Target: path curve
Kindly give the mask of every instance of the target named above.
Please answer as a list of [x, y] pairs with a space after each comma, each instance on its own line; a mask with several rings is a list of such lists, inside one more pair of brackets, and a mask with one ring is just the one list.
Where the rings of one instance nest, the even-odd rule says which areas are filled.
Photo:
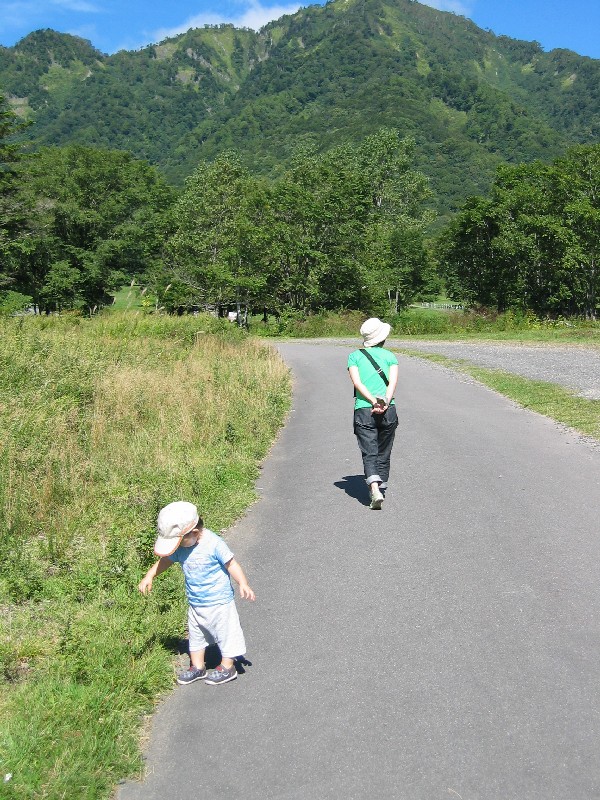
[[148, 779], [120, 787], [118, 800], [183, 800], [200, 793], [214, 799], [239, 797], [249, 800], [360, 800], [373, 796], [414, 800], [460, 797], [464, 800], [589, 800], [600, 795], [598, 664], [600, 660], [600, 534], [598, 528], [600, 452], [550, 420], [523, 409], [477, 383], [457, 381], [446, 370], [433, 370], [417, 359], [401, 357], [398, 399], [400, 426], [393, 457], [391, 487], [382, 512], [370, 512], [351, 426], [351, 387], [345, 369], [348, 347], [302, 342], [279, 345], [295, 376], [294, 408], [257, 482], [262, 498], [226, 536], [257, 592], [256, 604], [238, 602], [253, 664], [233, 683], [217, 688], [199, 684], [176, 688], [156, 713], [148, 753]]

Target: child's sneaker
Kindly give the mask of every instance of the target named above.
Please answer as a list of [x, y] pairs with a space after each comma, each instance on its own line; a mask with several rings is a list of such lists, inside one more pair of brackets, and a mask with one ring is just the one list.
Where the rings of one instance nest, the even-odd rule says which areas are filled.
[[192, 666], [189, 669], [181, 673], [177, 677], [177, 683], [181, 685], [186, 685], [198, 680], [204, 679], [208, 673], [204, 667], [202, 669]]
[[374, 488], [376, 489], [371, 490], [371, 499], [370, 508], [374, 510], [381, 510], [384, 497], [379, 488]]
[[237, 678], [237, 672], [234, 664], [229, 670], [225, 668], [221, 665], [220, 665], [208, 673], [205, 679], [205, 683], [212, 685], [219, 685], [233, 680]]

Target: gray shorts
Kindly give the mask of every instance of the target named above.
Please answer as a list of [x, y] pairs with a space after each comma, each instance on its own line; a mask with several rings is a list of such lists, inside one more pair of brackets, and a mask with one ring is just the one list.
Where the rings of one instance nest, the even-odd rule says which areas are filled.
[[198, 607], [188, 606], [189, 651], [193, 652], [201, 650], [214, 643], [218, 645], [223, 657], [228, 658], [233, 658], [244, 655], [246, 651], [245, 641], [236, 606], [232, 599], [229, 603], [213, 606]]

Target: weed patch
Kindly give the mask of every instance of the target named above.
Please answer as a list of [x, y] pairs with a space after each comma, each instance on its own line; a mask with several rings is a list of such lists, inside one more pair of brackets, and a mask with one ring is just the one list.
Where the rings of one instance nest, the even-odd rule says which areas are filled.
[[280, 427], [289, 404], [290, 385], [287, 370], [273, 351], [227, 323], [210, 317], [158, 317], [132, 313], [113, 313], [90, 320], [74, 317], [0, 319], [0, 591], [1, 775], [13, 775], [2, 787], [2, 798], [108, 798], [117, 779], [140, 772], [139, 733], [143, 718], [173, 682], [173, 655], [184, 636], [185, 601], [178, 569], [165, 574], [155, 592], [143, 599], [135, 587], [151, 562], [157, 510], [175, 498], [195, 501], [208, 526], [218, 531], [230, 525], [253, 500], [258, 467]]
[[[600, 323], [579, 319], [542, 320], [530, 313], [518, 313], [510, 311], [500, 314], [485, 309], [465, 312], [413, 307], [384, 319], [392, 325], [392, 338], [409, 337], [435, 339], [479, 339], [503, 341], [562, 342], [574, 342], [600, 347]], [[306, 338], [329, 337], [358, 337], [360, 327], [368, 315], [358, 311], [330, 312], [304, 316], [298, 313], [284, 313], [279, 318], [269, 317], [266, 323], [259, 316], [251, 319], [251, 332], [257, 336]]]

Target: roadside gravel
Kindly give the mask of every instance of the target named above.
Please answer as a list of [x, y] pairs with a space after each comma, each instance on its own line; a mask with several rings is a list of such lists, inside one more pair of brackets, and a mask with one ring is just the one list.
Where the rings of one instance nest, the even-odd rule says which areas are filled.
[[435, 342], [393, 339], [389, 341], [389, 345], [396, 348], [439, 354], [451, 358], [464, 360], [482, 367], [501, 370], [531, 379], [555, 383], [573, 390], [583, 397], [590, 399], [600, 399], [600, 349], [588, 348], [579, 346], [527, 345], [516, 343], [487, 344], [471, 342]]
[[[554, 383], [565, 387], [588, 399], [600, 399], [600, 348], [588, 347], [579, 345], [523, 344], [516, 342], [491, 343], [473, 342], [449, 342], [394, 338], [388, 340], [387, 347], [438, 354], [450, 358], [463, 360], [482, 367], [501, 370], [530, 379]], [[330, 344], [334, 342], [342, 346], [361, 347], [361, 339], [321, 339], [316, 341]]]

